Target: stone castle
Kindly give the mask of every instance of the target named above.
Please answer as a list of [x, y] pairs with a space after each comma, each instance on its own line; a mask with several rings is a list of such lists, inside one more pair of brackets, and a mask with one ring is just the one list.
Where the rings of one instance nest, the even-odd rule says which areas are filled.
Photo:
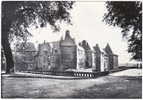
[[[68, 31], [66, 31], [65, 38], [58, 41], [52, 42], [45, 42], [41, 44], [40, 43], [38, 47], [38, 51], [33, 57], [33, 59], [30, 66], [27, 63], [27, 67], [31, 67], [32, 68], [27, 68], [31, 70], [42, 71], [82, 71], [95, 71], [99, 72], [108, 71], [118, 66], [118, 55], [114, 54], [111, 49], [108, 43], [104, 49], [100, 49], [99, 45], [97, 43], [95, 47], [93, 47], [93, 50], [89, 49], [89, 50], [84, 49], [82, 46], [76, 44], [74, 39], [70, 36], [70, 32]], [[33, 67], [32, 65], [33, 63]]]
[[54, 42], [47, 43], [49, 42], [45, 43], [45, 41], [43, 44], [39, 44], [38, 51], [38, 55], [37, 53], [36, 58], [35, 62], [37, 62], [37, 66], [36, 64], [37, 69], [44, 70], [52, 70], [65, 71], [67, 69], [76, 69], [76, 45], [74, 39], [72, 39], [68, 31], [67, 32], [64, 40], [60, 39], [62, 40]]

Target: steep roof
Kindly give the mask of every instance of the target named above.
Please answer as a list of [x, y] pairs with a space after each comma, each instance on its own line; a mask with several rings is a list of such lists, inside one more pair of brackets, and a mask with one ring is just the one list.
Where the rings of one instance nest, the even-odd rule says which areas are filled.
[[88, 51], [89, 50], [90, 51], [91, 50], [90, 46], [86, 40], [83, 40], [83, 41], [79, 43], [84, 49]]
[[109, 44], [107, 44], [105, 48], [106, 53], [112, 55], [113, 55], [113, 52]]
[[67, 29], [65, 36], [66, 37], [62, 40], [60, 42], [62, 46], [75, 46], [76, 44], [75, 45], [75, 41], [70, 35], [70, 33]]
[[72, 39], [70, 35], [69, 29], [68, 31], [67, 29], [65, 36], [65, 40], [67, 40]]
[[97, 45], [93, 47], [95, 52], [100, 53], [101, 53], [101, 52], [100, 48], [98, 44], [95, 44]]

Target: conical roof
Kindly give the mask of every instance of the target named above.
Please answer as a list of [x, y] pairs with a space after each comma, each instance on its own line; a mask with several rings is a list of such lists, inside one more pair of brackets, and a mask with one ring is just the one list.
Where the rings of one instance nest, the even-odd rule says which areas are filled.
[[70, 35], [69, 29], [68, 31], [67, 29], [65, 36], [65, 40], [67, 40], [72, 39]]
[[74, 40], [70, 35], [70, 33], [68, 29], [65, 34], [65, 38], [62, 40], [60, 41], [62, 42], [60, 42], [62, 46], [75, 46], [76, 45]]

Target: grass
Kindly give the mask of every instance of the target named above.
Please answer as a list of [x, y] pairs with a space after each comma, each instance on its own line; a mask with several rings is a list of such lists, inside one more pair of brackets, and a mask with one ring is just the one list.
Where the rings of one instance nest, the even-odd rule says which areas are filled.
[[12, 77], [2, 77], [2, 93], [2, 98], [141, 98], [142, 94], [142, 81], [141, 77], [137, 77], [113, 76], [108, 75], [110, 76], [106, 76], [94, 79], [73, 79], [65, 80], [61, 79], [45, 78], [46, 79], [38, 78], [24, 78], [18, 77], [20, 78]]
[[118, 81], [117, 79], [116, 81], [103, 84], [98, 85], [94, 85], [88, 88], [80, 90], [74, 95], [71, 97], [76, 98], [141, 98], [142, 94], [142, 85], [141, 85], [142, 83], [141, 78], [133, 77], [117, 77]]

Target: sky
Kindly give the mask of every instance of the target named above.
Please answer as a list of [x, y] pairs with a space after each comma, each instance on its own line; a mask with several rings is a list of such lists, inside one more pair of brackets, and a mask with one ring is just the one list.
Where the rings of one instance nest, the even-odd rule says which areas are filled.
[[55, 33], [52, 31], [50, 26], [45, 27], [45, 28], [34, 29], [32, 28], [28, 30], [33, 34], [33, 36], [30, 40], [36, 44], [36, 47], [40, 42], [41, 44], [44, 40], [47, 42], [57, 41], [63, 36], [64, 38], [65, 32], [66, 30], [70, 30], [70, 32], [71, 36], [75, 39], [76, 43], [77, 43], [83, 40], [87, 40], [87, 41], [91, 47], [95, 46], [98, 43], [100, 47], [100, 48], [104, 48], [108, 42], [114, 54], [120, 55], [119, 56], [119, 63], [125, 63], [129, 61], [130, 57], [127, 51], [127, 42], [126, 40], [122, 38], [121, 30], [120, 28], [107, 25], [106, 23], [101, 20], [103, 20], [103, 16], [106, 11], [105, 4], [105, 2], [76, 2], [74, 5], [73, 9], [71, 11], [71, 16], [72, 24], [74, 25], [69, 25], [62, 23], [61, 26], [61, 31], [59, 32], [55, 32]]

